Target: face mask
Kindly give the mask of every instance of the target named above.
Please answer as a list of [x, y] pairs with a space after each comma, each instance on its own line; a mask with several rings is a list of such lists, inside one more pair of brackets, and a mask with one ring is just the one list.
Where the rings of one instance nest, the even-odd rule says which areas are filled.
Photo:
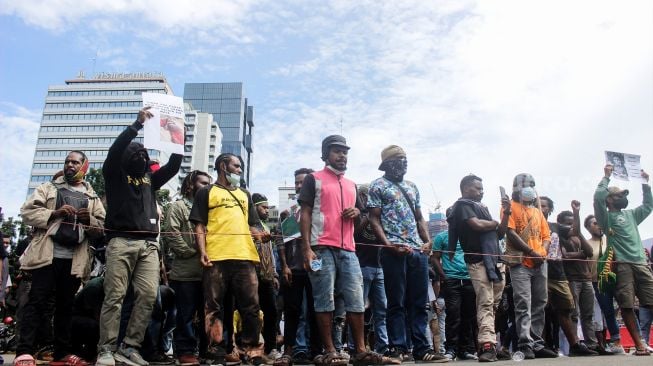
[[143, 176], [146, 168], [147, 162], [143, 159], [137, 158], [139, 159], [133, 159], [128, 162], [128, 166], [127, 169], [129, 174], [136, 176]]
[[614, 202], [614, 206], [619, 209], [625, 209], [628, 205], [628, 198], [626, 197], [622, 197], [612, 201]]
[[521, 191], [521, 195], [522, 201], [527, 202], [533, 202], [536, 198], [536, 194], [535, 190], [531, 187], [523, 187]]
[[230, 184], [231, 185], [235, 187], [239, 187], [240, 185], [241, 180], [240, 175], [233, 173], [227, 173], [226, 176], [227, 180]]

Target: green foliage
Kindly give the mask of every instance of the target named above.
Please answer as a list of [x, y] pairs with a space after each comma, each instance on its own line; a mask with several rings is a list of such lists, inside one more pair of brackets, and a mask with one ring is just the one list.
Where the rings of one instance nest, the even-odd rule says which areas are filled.
[[102, 173], [102, 169], [95, 169], [91, 168], [86, 174], [85, 179], [92, 187], [96, 193], [99, 197], [103, 197], [105, 194], [105, 183], [104, 178]]

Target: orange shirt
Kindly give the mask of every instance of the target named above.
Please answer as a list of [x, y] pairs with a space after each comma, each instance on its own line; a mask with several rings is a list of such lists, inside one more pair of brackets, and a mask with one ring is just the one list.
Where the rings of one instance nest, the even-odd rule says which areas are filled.
[[[546, 249], [543, 244], [544, 241], [550, 241], [550, 231], [546, 220], [542, 213], [537, 207], [529, 206], [525, 206], [515, 201], [511, 201], [511, 214], [508, 223], [508, 228], [514, 230], [519, 236], [523, 232], [529, 222], [531, 227], [529, 237], [527, 243], [538, 255], [546, 256]], [[534, 268], [534, 263], [532, 259], [524, 258], [521, 263], [528, 268]]]

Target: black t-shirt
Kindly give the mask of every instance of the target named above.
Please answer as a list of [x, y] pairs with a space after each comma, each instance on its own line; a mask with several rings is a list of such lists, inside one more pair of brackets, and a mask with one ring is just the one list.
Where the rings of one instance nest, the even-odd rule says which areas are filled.
[[[361, 267], [374, 267], [378, 268], [381, 267], [379, 254], [380, 250], [379, 243], [374, 234], [370, 224], [368, 223], [364, 229], [360, 230], [355, 230], [354, 237], [356, 244], [356, 253]], [[368, 218], [368, 212], [361, 211], [361, 219]], [[365, 245], [370, 244], [372, 245]]]
[[459, 226], [458, 231], [459, 235], [458, 237], [462, 248], [465, 253], [464, 258], [466, 263], [480, 263], [483, 259], [481, 255], [469, 254], [470, 253], [481, 253], [481, 232], [473, 230], [469, 225], [467, 221], [472, 218], [476, 218], [486, 220], [492, 220], [491, 216], [487, 210], [477, 204], [471, 205], [473, 204], [458, 203], [454, 213], [457, 222]]
[[[563, 281], [567, 279], [565, 273], [563, 262], [561, 258], [556, 260], [549, 258], [547, 259], [548, 275], [548, 279], [553, 280], [559, 281]], [[551, 236], [551, 243], [553, 244], [557, 240], [560, 246], [559, 228], [558, 224], [549, 222], [548, 225], [550, 230]], [[561, 253], [561, 249], [558, 249], [559, 253]]]
[[[564, 263], [564, 267], [567, 278], [570, 281], [592, 281], [591, 268], [591, 262], [583, 260], [566, 260]], [[560, 238], [560, 245], [569, 253], [574, 253], [581, 252], [580, 243], [575, 243], [569, 239]]]

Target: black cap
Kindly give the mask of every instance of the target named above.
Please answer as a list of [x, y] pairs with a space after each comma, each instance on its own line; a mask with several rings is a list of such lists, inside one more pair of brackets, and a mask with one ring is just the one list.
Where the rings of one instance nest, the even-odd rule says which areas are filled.
[[350, 150], [350, 147], [346, 144], [346, 140], [343, 136], [337, 135], [330, 135], [323, 139], [322, 144], [322, 160], [326, 160], [330, 146], [340, 146]]
[[252, 200], [255, 206], [256, 205], [266, 202], [264, 203], [267, 203], [268, 199], [263, 195], [258, 193], [254, 193], [252, 196]]

